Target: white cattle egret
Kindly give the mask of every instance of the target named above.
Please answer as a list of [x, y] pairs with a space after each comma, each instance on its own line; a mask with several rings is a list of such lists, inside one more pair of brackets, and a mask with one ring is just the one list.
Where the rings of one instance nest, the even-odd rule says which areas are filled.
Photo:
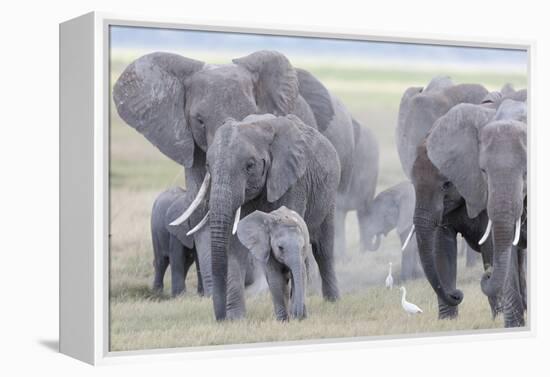
[[417, 306], [407, 301], [406, 300], [406, 289], [403, 285], [400, 289], [402, 293], [402, 297], [401, 302], [403, 308], [408, 315], [414, 315], [419, 313], [423, 313], [423, 311]]
[[385, 281], [385, 286], [391, 290], [393, 287], [392, 267], [392, 262], [389, 262], [389, 271]]

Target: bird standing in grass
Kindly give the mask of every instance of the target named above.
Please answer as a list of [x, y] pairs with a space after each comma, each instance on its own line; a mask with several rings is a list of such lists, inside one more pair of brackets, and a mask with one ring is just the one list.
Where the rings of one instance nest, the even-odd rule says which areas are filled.
[[385, 286], [391, 290], [393, 287], [392, 267], [392, 262], [389, 262], [389, 271], [385, 281]]
[[400, 289], [402, 293], [402, 297], [401, 302], [403, 308], [408, 315], [414, 315], [419, 313], [423, 313], [423, 312], [418, 306], [407, 301], [406, 300], [406, 288], [403, 286], [401, 286]]

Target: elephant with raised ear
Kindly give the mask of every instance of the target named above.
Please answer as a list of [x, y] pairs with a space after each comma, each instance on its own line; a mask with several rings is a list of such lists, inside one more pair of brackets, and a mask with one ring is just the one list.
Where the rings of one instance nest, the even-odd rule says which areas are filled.
[[[484, 244], [491, 236], [493, 254], [492, 268], [485, 273], [481, 283], [482, 291], [490, 297], [503, 295], [505, 324], [508, 327], [523, 326], [525, 309], [519, 282], [521, 266], [520, 249], [526, 249], [526, 231], [527, 223], [525, 207], [527, 199], [527, 108], [525, 102], [503, 99], [496, 110], [490, 102], [482, 105], [462, 104], [455, 107], [437, 121], [426, 141], [427, 156], [439, 172], [464, 200], [467, 214], [470, 219], [475, 219], [485, 210], [488, 218], [486, 229], [478, 243]], [[425, 227], [417, 232], [419, 238], [431, 237], [431, 231]], [[428, 208], [425, 196], [420, 199], [417, 194], [417, 207]], [[423, 258], [424, 267], [429, 269], [430, 258]]]
[[415, 203], [415, 197], [414, 186], [408, 181], [403, 181], [377, 194], [367, 211], [366, 221], [360, 224], [362, 231], [369, 240], [371, 240], [368, 244], [369, 250], [375, 251], [379, 248], [382, 238], [395, 229], [399, 236], [401, 243], [402, 252], [401, 269], [401, 281], [423, 277], [422, 267], [420, 265], [416, 240], [412, 235], [413, 218]]
[[482, 86], [477, 84], [454, 84], [448, 76], [437, 76], [430, 81], [426, 88], [420, 87], [409, 87], [403, 95], [400, 103], [396, 133], [396, 143], [401, 165], [406, 176], [411, 179], [413, 165], [417, 155], [417, 148], [423, 141], [437, 119], [445, 114], [454, 106], [460, 103], [467, 103], [480, 104], [489, 92]]
[[255, 211], [241, 220], [238, 225], [237, 234], [241, 242], [247, 247], [264, 269], [273, 300], [275, 315], [278, 320], [288, 320], [290, 316], [299, 319], [304, 319], [307, 315], [305, 299], [308, 277], [312, 270], [313, 256], [307, 226], [301, 216], [284, 206], [270, 213]]
[[[218, 129], [228, 117], [239, 121], [251, 114], [270, 113], [278, 116], [292, 114], [327, 137], [336, 151], [341, 168], [339, 180], [338, 195], [348, 197], [350, 192], [360, 196], [355, 202], [370, 200], [368, 190], [356, 192], [350, 189], [354, 185], [355, 173], [355, 156], [361, 155], [357, 149], [363, 145], [358, 138], [369, 138], [353, 119], [345, 107], [314, 77], [307, 71], [293, 67], [283, 54], [273, 51], [259, 51], [233, 61], [230, 65], [213, 65], [174, 54], [158, 52], [142, 56], [129, 65], [114, 84], [113, 99], [120, 116], [124, 121], [139, 132], [167, 156], [185, 167], [187, 189], [198, 196], [178, 222], [190, 218], [193, 224], [197, 224], [206, 214], [199, 204], [204, 197], [210, 178], [206, 171], [206, 153]], [[214, 299], [226, 293], [221, 290], [226, 265], [213, 265]], [[217, 319], [225, 319], [225, 311], [216, 311]]]

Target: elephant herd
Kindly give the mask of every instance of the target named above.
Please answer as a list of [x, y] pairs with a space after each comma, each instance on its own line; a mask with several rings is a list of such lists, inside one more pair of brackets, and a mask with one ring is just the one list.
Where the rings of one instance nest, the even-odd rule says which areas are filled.
[[345, 253], [345, 213], [356, 211], [362, 250], [377, 250], [383, 235], [396, 228], [404, 250], [402, 278], [426, 277], [438, 297], [440, 318], [455, 317], [463, 294], [456, 287], [457, 233], [461, 233], [472, 249], [482, 253], [485, 270], [480, 286], [488, 298], [494, 314], [503, 311], [506, 326], [523, 326], [526, 307], [526, 91], [506, 86], [499, 92], [489, 92], [480, 85], [455, 84], [445, 77], [435, 77], [426, 88], [409, 88], [402, 97], [395, 141], [407, 180], [374, 196], [378, 177], [379, 146], [372, 132], [357, 122], [339, 99], [332, 95], [310, 72], [294, 67], [282, 53], [261, 50], [223, 65], [213, 65], [174, 54], [157, 52], [140, 57], [127, 66], [114, 85], [113, 100], [120, 117], [168, 157], [185, 168], [186, 189], [172, 187], [159, 195], [153, 206], [151, 221], [155, 275], [152, 289], [162, 291], [164, 274], [170, 264], [173, 296], [184, 292], [188, 268], [196, 261], [199, 294], [212, 297], [216, 320], [244, 318], [245, 314], [245, 290], [268, 283], [277, 319], [306, 318], [305, 289], [314, 271], [318, 271], [323, 298], [336, 302], [340, 296], [335, 268], [335, 257]]

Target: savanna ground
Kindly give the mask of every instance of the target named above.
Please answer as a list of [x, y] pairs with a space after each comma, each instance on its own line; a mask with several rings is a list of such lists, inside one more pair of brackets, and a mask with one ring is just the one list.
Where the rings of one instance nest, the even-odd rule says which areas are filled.
[[[173, 184], [186, 186], [180, 167], [160, 153], [139, 134], [123, 123], [111, 105], [110, 221], [110, 350], [115, 351], [194, 346], [400, 334], [415, 334], [503, 327], [502, 318], [492, 319], [486, 297], [480, 292], [479, 281], [482, 270], [481, 264], [466, 269], [464, 255], [459, 258], [458, 287], [464, 291], [464, 301], [460, 306], [458, 319], [442, 321], [437, 320], [437, 300], [429, 284], [423, 279], [406, 283], [408, 300], [424, 309], [423, 315], [408, 317], [401, 308], [399, 291], [383, 288], [388, 262], [394, 262], [394, 278], [398, 279], [400, 268], [400, 245], [394, 231], [384, 240], [378, 253], [359, 253], [359, 243], [355, 214], [349, 213], [347, 219], [347, 257], [338, 259], [336, 266], [342, 297], [337, 303], [326, 303], [316, 294], [307, 298], [308, 319], [281, 324], [274, 319], [271, 301], [267, 292], [247, 299], [247, 317], [240, 321], [218, 323], [214, 320], [211, 299], [199, 297], [196, 293], [196, 277], [194, 267], [190, 270], [187, 282], [188, 293], [176, 299], [154, 296], [150, 289], [153, 277], [153, 258], [149, 222], [150, 210], [157, 194]], [[434, 75], [447, 74], [457, 83], [474, 82], [483, 84], [490, 90], [496, 90], [509, 81], [518, 89], [526, 86], [526, 76], [519, 73], [500, 71], [483, 71], [448, 69], [444, 71], [422, 67], [394, 68], [368, 62], [335, 66], [325, 59], [314, 62], [292, 60], [294, 64], [312, 72], [335, 94], [342, 100], [360, 122], [373, 130], [380, 145], [380, 170], [377, 192], [404, 180], [394, 143], [394, 134], [400, 97], [407, 87], [415, 85], [425, 86]], [[113, 52], [111, 63], [111, 85], [116, 80], [125, 66], [144, 52], [129, 51], [122, 53]], [[186, 56], [217, 64], [215, 57], [185, 52]], [[165, 292], [170, 293], [170, 273], [168, 269], [165, 279]], [[217, 58], [221, 64], [230, 60]]]

